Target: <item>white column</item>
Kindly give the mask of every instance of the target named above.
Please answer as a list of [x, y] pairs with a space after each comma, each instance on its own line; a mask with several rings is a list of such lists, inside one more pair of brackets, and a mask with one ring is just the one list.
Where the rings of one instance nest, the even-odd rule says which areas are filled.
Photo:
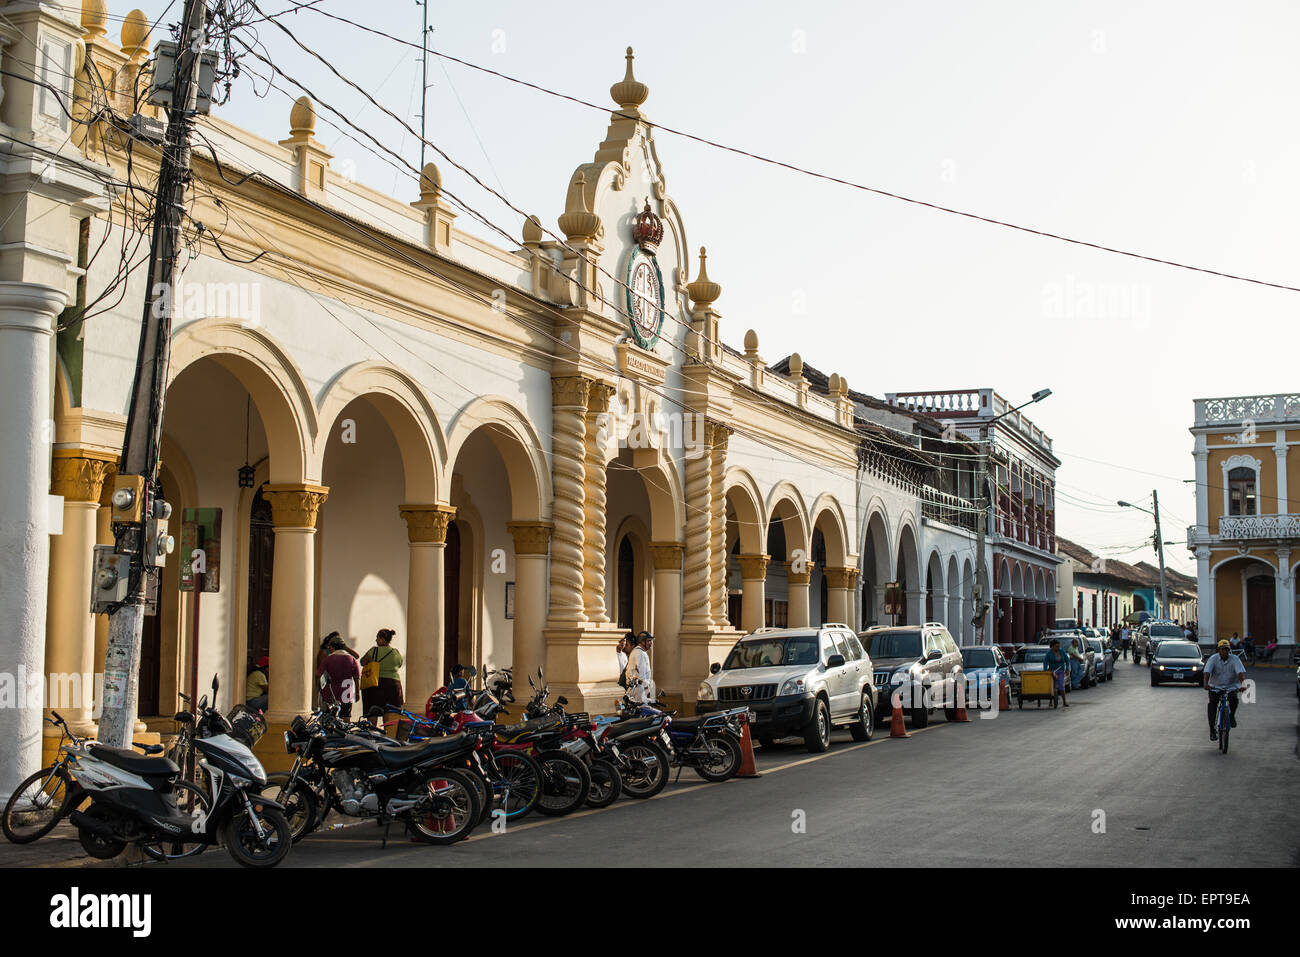
[[0, 281], [0, 387], [5, 411], [0, 416], [0, 556], [0, 621], [4, 621], [4, 669], [13, 675], [17, 705], [0, 709], [0, 794], [4, 800], [24, 777], [40, 765], [42, 733], [42, 696], [29, 697], [28, 688], [40, 688], [44, 678], [49, 556], [49, 520], [50, 444], [53, 438], [49, 414], [52, 402], [51, 351], [55, 320], [67, 300], [62, 290], [31, 283]]
[[546, 649], [544, 629], [548, 604], [547, 589], [548, 556], [553, 528], [550, 523], [539, 521], [513, 521], [506, 525], [514, 540], [516, 585], [515, 590], [515, 617], [513, 622], [512, 667], [521, 684], [526, 684], [523, 678], [546, 664]]
[[445, 545], [447, 529], [456, 509], [443, 505], [406, 504], [400, 507], [399, 513], [406, 523], [408, 534], [408, 592], [404, 663], [406, 667], [405, 691], [408, 706], [419, 710], [435, 689], [451, 681], [447, 670], [452, 662], [444, 661], [445, 625]]
[[1247, 576], [1244, 568], [1240, 571], [1241, 587], [1242, 627], [1242, 639], [1249, 633], [1249, 612], [1248, 597]]
[[1215, 577], [1211, 572], [1210, 559], [1211, 553], [1208, 546], [1201, 546], [1196, 549], [1197, 569], [1197, 612], [1198, 638], [1204, 642], [1218, 639], [1215, 624], [1215, 603], [1214, 599]]
[[694, 695], [694, 689], [682, 689], [681, 684], [681, 656], [680, 633], [682, 621], [682, 567], [683, 545], [673, 542], [655, 542], [650, 545], [654, 567], [654, 629], [655, 641], [653, 667], [656, 686], [669, 695]]
[[[1273, 447], [1276, 459], [1276, 475], [1278, 492], [1277, 497], [1277, 513], [1284, 514], [1288, 512], [1287, 459], [1286, 429], [1278, 429], [1276, 433], [1277, 442]], [[1261, 508], [1261, 513], [1265, 510]]]
[[1205, 435], [1197, 435], [1195, 441], [1195, 449], [1194, 454], [1196, 474], [1196, 523], [1199, 531], [1205, 534], [1209, 534], [1209, 500], [1210, 492], [1208, 474], [1208, 450]]
[[742, 608], [741, 629], [747, 633], [752, 633], [765, 625], [765, 582], [770, 555], [762, 554], [743, 554], [739, 556], [742, 575]]
[[1278, 645], [1293, 644], [1295, 639], [1294, 617], [1295, 611], [1295, 599], [1291, 588], [1292, 582], [1289, 571], [1290, 567], [1291, 551], [1287, 548], [1277, 549], [1278, 568], [1275, 575], [1275, 609], [1277, 640]]

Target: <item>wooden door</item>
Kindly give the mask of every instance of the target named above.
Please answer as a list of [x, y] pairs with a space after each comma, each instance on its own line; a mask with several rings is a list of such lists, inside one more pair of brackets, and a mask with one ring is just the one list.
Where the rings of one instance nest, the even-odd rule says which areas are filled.
[[270, 506], [259, 488], [250, 511], [249, 559], [247, 634], [247, 665], [251, 665], [264, 656], [269, 656], [269, 639], [275, 538]]
[[1275, 639], [1277, 634], [1276, 625], [1275, 584], [1273, 576], [1258, 576], [1247, 579], [1247, 633], [1254, 641], [1256, 647], [1262, 647], [1271, 639]]
[[[444, 647], [443, 651], [444, 667], [448, 672], [451, 666], [456, 663], [469, 664], [460, 660], [460, 590], [461, 568], [461, 539], [457, 522], [448, 522], [444, 559]], [[435, 687], [450, 682], [449, 674], [436, 676]]]

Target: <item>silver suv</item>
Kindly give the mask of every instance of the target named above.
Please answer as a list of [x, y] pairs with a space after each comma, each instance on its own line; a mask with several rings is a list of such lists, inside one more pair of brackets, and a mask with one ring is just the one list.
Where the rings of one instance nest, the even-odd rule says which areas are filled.
[[764, 747], [771, 747], [774, 739], [799, 734], [810, 752], [824, 752], [829, 748], [832, 726], [847, 725], [855, 741], [868, 741], [873, 734], [876, 698], [871, 661], [855, 634], [844, 624], [828, 623], [816, 628], [762, 629], [736, 642], [723, 664], [713, 663], [710, 676], [700, 683], [697, 694], [697, 715], [747, 704], [755, 716], [753, 723], [755, 736]]
[[880, 691], [877, 720], [888, 721], [892, 712], [892, 696], [898, 692], [900, 705], [914, 728], [925, 728], [932, 713], [942, 706], [948, 721], [956, 718], [957, 686], [966, 684], [960, 650], [946, 627], [937, 621], [918, 625], [877, 626], [861, 633], [860, 637], [872, 655], [875, 663], [875, 685]]

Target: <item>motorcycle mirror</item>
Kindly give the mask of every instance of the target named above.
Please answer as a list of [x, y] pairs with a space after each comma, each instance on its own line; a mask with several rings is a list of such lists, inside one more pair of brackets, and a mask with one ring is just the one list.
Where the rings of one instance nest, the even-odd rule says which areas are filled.
[[219, 687], [219, 683], [218, 676], [214, 674], [212, 685], [212, 692], [215, 700], [216, 695]]
[[710, 673], [715, 675], [720, 672], [721, 668], [721, 664], [715, 662], [710, 665]]
[[476, 677], [478, 673], [475, 667], [471, 665], [465, 667], [465, 672], [467, 676], [471, 678]]
[[534, 688], [536, 687], [533, 681], [531, 676], [529, 676], [528, 679], [530, 688]]
[[539, 666], [537, 670], [537, 677], [540, 682], [542, 680], [543, 676], [542, 668]]
[[568, 699], [564, 696], [559, 696], [557, 699], [557, 704], [563, 706], [568, 704]]

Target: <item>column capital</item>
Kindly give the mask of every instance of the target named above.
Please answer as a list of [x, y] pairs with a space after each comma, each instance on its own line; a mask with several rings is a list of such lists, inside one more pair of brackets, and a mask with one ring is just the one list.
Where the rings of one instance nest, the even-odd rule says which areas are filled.
[[850, 589], [854, 587], [859, 573], [856, 567], [826, 567], [823, 572], [826, 576], [828, 588]]
[[[51, 493], [62, 496], [66, 501], [100, 504], [104, 493], [105, 479], [116, 473], [117, 455], [95, 450], [75, 448], [58, 448], [53, 450], [51, 464]], [[108, 493], [111, 497], [111, 486]]]
[[733, 431], [730, 427], [715, 421], [708, 421], [709, 428], [708, 437], [710, 448], [718, 452], [723, 452], [727, 450], [729, 438]]
[[682, 567], [682, 562], [684, 551], [684, 544], [676, 542], [652, 542], [649, 546], [655, 570], [665, 570], [680, 571]]
[[287, 528], [315, 528], [319, 508], [328, 497], [329, 489], [323, 486], [303, 483], [264, 485], [261, 492], [271, 506], [273, 524], [276, 529]]
[[599, 381], [590, 381], [587, 391], [587, 415], [599, 415], [608, 412], [610, 402], [617, 389], [611, 384]]
[[742, 579], [747, 581], [756, 580], [762, 580], [766, 578], [767, 567], [771, 557], [768, 553], [760, 554], [742, 554], [738, 556], [742, 574]]
[[552, 523], [541, 521], [512, 521], [507, 523], [507, 529], [514, 538], [515, 555], [548, 555], [550, 539], [553, 529]]
[[561, 376], [552, 378], [552, 407], [572, 407], [586, 409], [592, 380], [582, 376]]
[[398, 507], [400, 515], [407, 522], [408, 542], [412, 544], [420, 543], [445, 544], [448, 524], [455, 518], [456, 508], [447, 505], [437, 504], [426, 505], [420, 504], [404, 504]]
[[815, 566], [814, 562], [805, 560], [799, 563], [802, 567], [802, 571], [797, 571], [794, 567], [796, 563], [788, 561], [784, 563], [787, 575], [787, 579], [790, 584], [806, 585], [809, 584], [811, 574]]

